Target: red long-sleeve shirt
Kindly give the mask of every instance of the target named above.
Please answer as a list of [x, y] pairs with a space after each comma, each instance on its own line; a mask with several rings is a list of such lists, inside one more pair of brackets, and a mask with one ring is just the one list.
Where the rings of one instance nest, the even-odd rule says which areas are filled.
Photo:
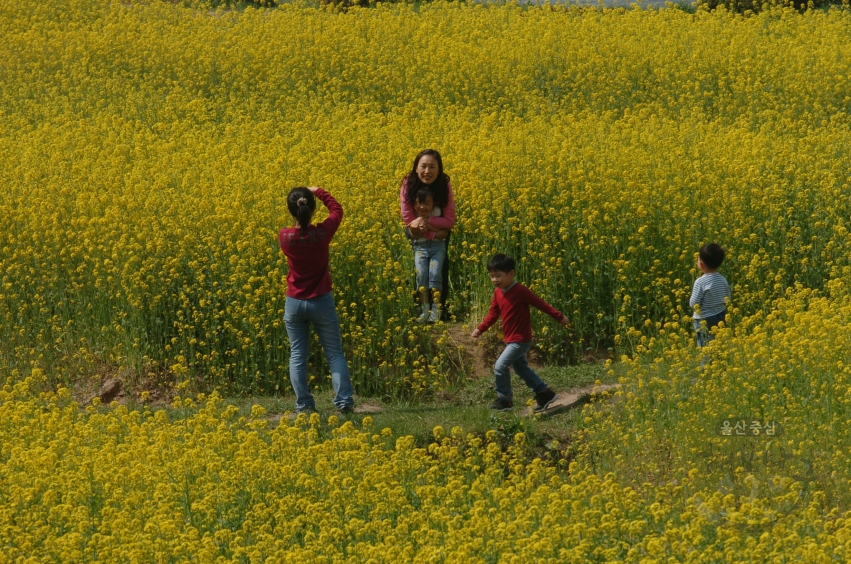
[[289, 270], [287, 277], [287, 286], [286, 295], [293, 298], [304, 300], [315, 298], [330, 292], [332, 288], [329, 264], [329, 245], [343, 218], [343, 207], [327, 192], [320, 188], [313, 193], [329, 210], [329, 215], [320, 225], [310, 225], [304, 235], [299, 227], [283, 228], [279, 234], [279, 244], [287, 259]]
[[[451, 183], [447, 183], [448, 195], [448, 199], [447, 203], [441, 210], [441, 216], [436, 216], [428, 218], [430, 224], [438, 229], [452, 229], [455, 223], [456, 215], [454, 196]], [[405, 177], [401, 183], [400, 194], [400, 205], [403, 222], [408, 225], [418, 217], [414, 206], [406, 201], [407, 185], [407, 177]], [[435, 231], [427, 231], [422, 235], [428, 239], [433, 239]]]
[[531, 305], [561, 323], [565, 316], [531, 291], [520, 283], [515, 283], [505, 291], [499, 288], [495, 288], [488, 313], [477, 329], [483, 333], [489, 328], [501, 317], [505, 343], [527, 342], [532, 340], [532, 332], [530, 310]]

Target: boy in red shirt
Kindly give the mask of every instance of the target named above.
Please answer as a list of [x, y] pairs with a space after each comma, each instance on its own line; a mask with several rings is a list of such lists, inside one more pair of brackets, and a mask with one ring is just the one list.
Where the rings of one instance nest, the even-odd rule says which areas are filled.
[[528, 364], [527, 355], [532, 343], [530, 305], [551, 316], [562, 325], [568, 326], [569, 322], [564, 315], [519, 283], [515, 282], [515, 260], [503, 254], [496, 254], [487, 265], [491, 280], [495, 287], [489, 310], [483, 321], [470, 335], [476, 339], [497, 321], [501, 317], [506, 347], [496, 362], [494, 370], [497, 398], [490, 408], [500, 411], [506, 411], [514, 407], [509, 368], [513, 367], [516, 373], [534, 392], [536, 401], [534, 412], [544, 411], [556, 397], [556, 393], [544, 382], [540, 378]]

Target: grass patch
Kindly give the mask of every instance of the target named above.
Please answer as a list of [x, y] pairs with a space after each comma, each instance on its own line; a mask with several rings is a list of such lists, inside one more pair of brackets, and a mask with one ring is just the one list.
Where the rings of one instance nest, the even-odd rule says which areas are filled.
[[[495, 431], [503, 445], [511, 444], [516, 433], [522, 432], [526, 435], [528, 448], [534, 455], [561, 460], [567, 447], [582, 424], [582, 408], [575, 408], [550, 416], [522, 416], [521, 411], [534, 397], [519, 379], [513, 379], [516, 407], [511, 412], [495, 412], [488, 408], [495, 395], [492, 378], [483, 378], [466, 382], [456, 389], [429, 400], [394, 401], [379, 397], [355, 396], [356, 406], [367, 405], [378, 407], [381, 412], [370, 414], [357, 413], [350, 417], [358, 426], [366, 416], [372, 417], [375, 430], [390, 428], [395, 437], [412, 436], [418, 446], [424, 447], [434, 440], [434, 429], [439, 426], [448, 432], [455, 427], [459, 427], [464, 435], [484, 436], [488, 431]], [[585, 364], [574, 366], [547, 366], [536, 369], [541, 377], [559, 393], [590, 386], [596, 382], [615, 383], [618, 377], [608, 375], [608, 368], [601, 364]], [[270, 417], [294, 411], [294, 399], [291, 392], [281, 396], [255, 396], [227, 398], [227, 402], [239, 408], [240, 414], [249, 417], [253, 405], [261, 405]], [[324, 420], [337, 413], [332, 402], [333, 393], [330, 388], [324, 387], [314, 392], [317, 408]]]

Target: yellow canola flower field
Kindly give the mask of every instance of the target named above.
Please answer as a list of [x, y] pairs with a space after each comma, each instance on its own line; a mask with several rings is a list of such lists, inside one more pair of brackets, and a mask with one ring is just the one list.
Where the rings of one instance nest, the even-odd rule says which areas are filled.
[[[802, 493], [800, 484], [777, 481], [770, 491], [726, 492], [703, 488], [696, 469], [678, 482], [636, 488], [616, 473], [599, 474], [575, 461], [566, 473], [527, 456], [522, 433], [503, 451], [493, 430], [483, 438], [435, 427], [433, 444], [417, 449], [412, 437], [394, 437], [390, 429], [374, 430], [369, 417], [360, 424], [302, 416], [271, 428], [260, 405], [246, 419], [214, 394], [197, 405], [189, 398], [175, 398], [170, 417], [166, 411], [80, 408], [63, 388], [55, 393], [36, 393], [44, 378], [38, 370], [32, 377], [0, 391], [0, 479], [4, 485], [0, 506], [0, 562], [462, 562], [717, 561], [847, 561], [851, 544], [851, 523], [827, 509], [823, 493]], [[756, 489], [757, 478], [749, 474], [741, 479]]]
[[[295, 3], [272, 10], [217, 11], [168, 2], [22, 1], [0, 4], [0, 374], [0, 562], [85, 561], [326, 562], [849, 561], [849, 342], [849, 96], [851, 17], [845, 9], [806, 13], [774, 8], [752, 17], [706, 12], [577, 9], [443, 3], [383, 6], [340, 13]], [[259, 406], [245, 419], [214, 395], [176, 399], [169, 411], [76, 405], [64, 383], [106, 367], [174, 377], [227, 393], [276, 393], [286, 389], [288, 345], [282, 325], [286, 266], [275, 241], [276, 230], [290, 223], [283, 199], [291, 185], [320, 184], [337, 196], [348, 213], [332, 249], [332, 270], [345, 344], [357, 392], [416, 395], [436, 391], [459, 375], [444, 327], [425, 331], [413, 322], [413, 260], [398, 219], [398, 182], [422, 147], [440, 149], [456, 190], [459, 221], [453, 233], [450, 308], [458, 321], [479, 321], [492, 291], [483, 264], [497, 250], [517, 256], [520, 280], [571, 317], [579, 340], [569, 340], [534, 316], [538, 353], [557, 361], [598, 346], [629, 353], [617, 401], [589, 405], [566, 470], [530, 457], [522, 433], [504, 450], [493, 435], [478, 437], [438, 427], [428, 448], [363, 423], [300, 418], [271, 428]], [[722, 270], [734, 286], [730, 321], [701, 357], [690, 344], [688, 299], [698, 245], [714, 239], [730, 251]], [[779, 421], [783, 434], [739, 437], [718, 434], [723, 420]], [[310, 373], [321, 381], [326, 369], [315, 349]]]
[[[761, 311], [796, 282], [816, 290], [848, 268], [849, 166], [848, 91], [851, 18], [845, 10], [799, 13], [778, 8], [753, 17], [675, 10], [590, 10], [447, 3], [384, 6], [339, 13], [294, 3], [268, 10], [216, 11], [166, 2], [44, 1], [21, 0], [0, 6], [2, 86], [0, 96], [0, 355], [8, 366], [40, 367], [57, 383], [103, 366], [186, 379], [229, 393], [284, 391], [289, 347], [282, 322], [286, 266], [274, 233], [291, 222], [283, 201], [291, 185], [321, 184], [338, 197], [348, 214], [332, 248], [332, 269], [346, 352], [360, 393], [423, 394], [442, 388], [460, 373], [442, 328], [429, 333], [416, 326], [412, 255], [398, 220], [398, 183], [422, 147], [440, 149], [456, 191], [459, 218], [450, 246], [451, 274], [450, 309], [458, 321], [478, 321], [485, 312], [491, 288], [483, 265], [498, 250], [518, 257], [518, 278], [570, 317], [576, 336], [548, 330], [551, 320], [534, 315], [538, 352], [545, 360], [564, 361], [592, 348], [644, 351], [663, 323], [686, 324], [696, 250], [702, 242], [718, 241], [730, 251], [723, 270], [733, 284], [736, 318]], [[316, 346], [310, 373], [321, 382], [327, 370]]]
[[614, 473], [625, 484], [649, 488], [668, 483], [694, 483], [749, 500], [738, 507], [737, 517], [751, 533], [803, 510], [803, 500], [818, 499], [831, 509], [830, 517], [844, 516], [851, 505], [851, 436], [844, 422], [851, 416], [851, 358], [849, 316], [851, 304], [847, 283], [831, 282], [829, 297], [805, 288], [790, 289], [785, 297], [777, 300], [768, 314], [757, 313], [734, 328], [724, 327], [717, 331], [717, 337], [701, 354], [688, 347], [669, 344], [654, 351], [659, 356], [624, 361], [622, 389], [615, 393], [616, 400], [585, 412], [583, 436], [576, 451], [580, 460], [599, 474]]

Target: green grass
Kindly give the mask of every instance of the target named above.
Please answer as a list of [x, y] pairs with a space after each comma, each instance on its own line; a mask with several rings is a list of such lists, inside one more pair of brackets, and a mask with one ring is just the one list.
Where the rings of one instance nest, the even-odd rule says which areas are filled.
[[[534, 396], [517, 377], [512, 378], [515, 395], [515, 408], [509, 412], [494, 412], [488, 408], [495, 396], [492, 378], [482, 378], [468, 381], [461, 386], [436, 398], [419, 401], [396, 401], [355, 395], [356, 406], [369, 404], [380, 408], [382, 412], [373, 414], [354, 414], [351, 418], [357, 425], [367, 416], [372, 417], [374, 429], [391, 428], [395, 437], [412, 435], [419, 446], [425, 446], [433, 440], [433, 430], [440, 425], [447, 433], [458, 426], [464, 435], [472, 433], [481, 436], [491, 430], [495, 431], [503, 443], [508, 444], [518, 432], [526, 433], [528, 446], [539, 456], [561, 457], [582, 423], [581, 408], [574, 408], [549, 416], [522, 416], [521, 412]], [[540, 376], [558, 392], [566, 392], [572, 389], [593, 385], [598, 380], [604, 383], [614, 383], [618, 378], [607, 374], [608, 370], [603, 364], [583, 364], [575, 366], [546, 366], [537, 370]], [[270, 416], [294, 411], [294, 396], [290, 393], [279, 397], [257, 396], [226, 398], [227, 403], [237, 406], [243, 415], [249, 416], [252, 405], [261, 405]], [[324, 387], [314, 392], [317, 408], [324, 420], [336, 413], [332, 402], [333, 392]]]

